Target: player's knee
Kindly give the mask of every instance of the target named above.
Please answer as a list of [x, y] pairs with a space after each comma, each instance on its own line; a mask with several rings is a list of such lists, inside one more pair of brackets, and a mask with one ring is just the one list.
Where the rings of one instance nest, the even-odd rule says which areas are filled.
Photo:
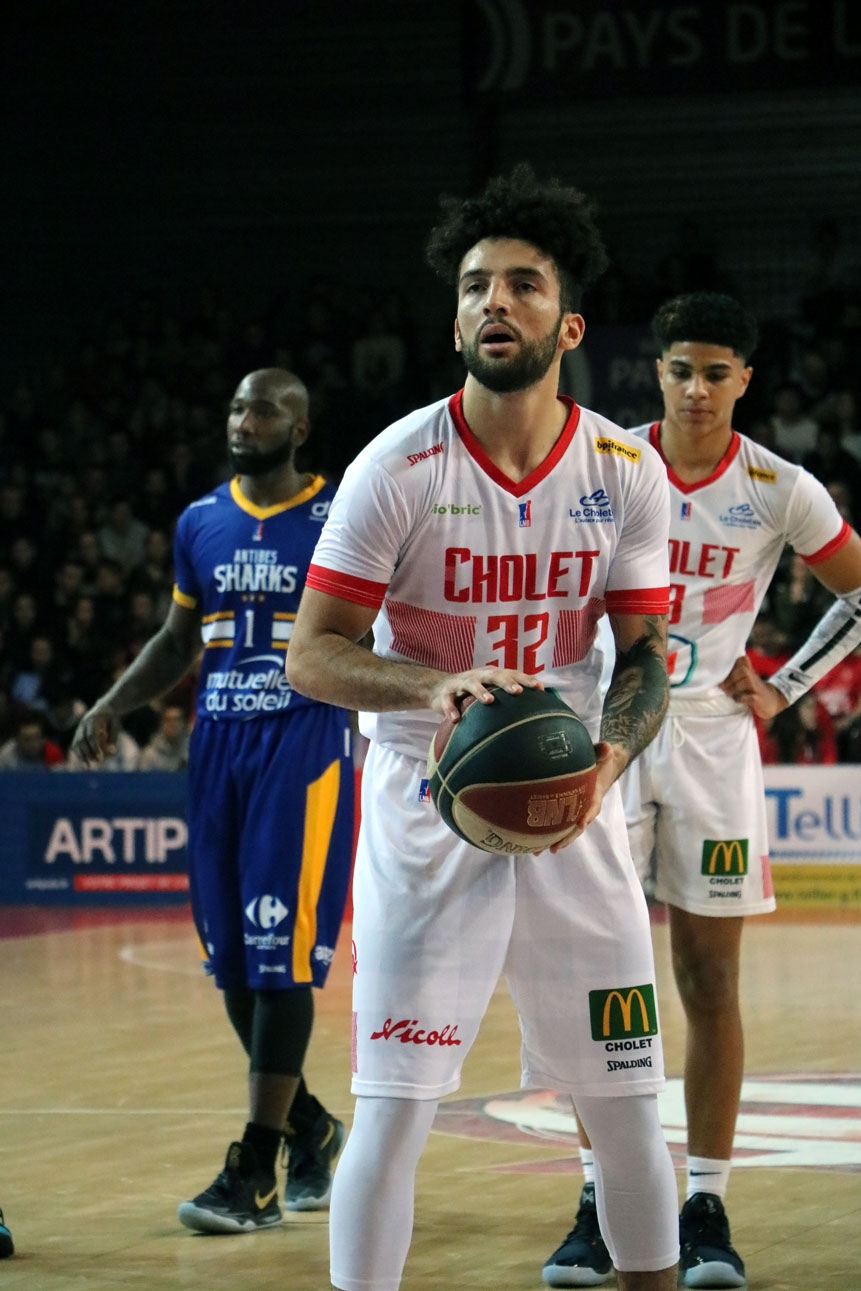
[[735, 1009], [738, 1005], [738, 970], [735, 960], [728, 961], [720, 955], [698, 954], [685, 956], [674, 956], [673, 962], [675, 978], [681, 1002], [687, 1014], [715, 1013]]

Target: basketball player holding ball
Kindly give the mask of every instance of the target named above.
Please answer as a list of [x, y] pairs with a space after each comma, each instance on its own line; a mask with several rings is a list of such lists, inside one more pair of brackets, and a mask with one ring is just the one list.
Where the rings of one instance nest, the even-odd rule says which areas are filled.
[[[539, 181], [528, 166], [519, 166], [470, 200], [446, 198], [426, 250], [431, 267], [457, 290], [454, 342], [468, 369], [463, 390], [387, 427], [348, 467], [313, 557], [286, 662], [291, 686], [314, 698], [356, 709], [371, 744], [363, 775], [363, 809], [354, 885], [354, 1124], [334, 1181], [330, 1224], [331, 1278], [338, 1291], [397, 1291], [411, 1241], [415, 1172], [441, 1097], [459, 1088], [461, 1069], [501, 973], [507, 980], [522, 1027], [523, 1085], [571, 1093], [592, 1136], [598, 1167], [598, 1202], [623, 1291], [668, 1291], [675, 1287], [678, 1244], [676, 1181], [656, 1108], [663, 1070], [648, 913], [629, 853], [617, 777], [657, 732], [667, 701], [666, 647], [668, 486], [661, 459], [651, 446], [558, 394], [560, 360], [585, 334], [579, 299], [607, 262], [590, 203], [577, 189]], [[590, 804], [566, 837], [538, 856], [488, 853], [455, 836], [429, 801], [426, 762], [431, 738], [443, 717], [456, 721], [466, 696], [490, 705], [494, 686], [510, 694], [551, 685], [584, 721], [597, 745], [597, 780]], [[601, 712], [603, 651], [595, 647], [597, 622], [608, 613], [618, 658]], [[374, 652], [358, 644], [373, 629]]]

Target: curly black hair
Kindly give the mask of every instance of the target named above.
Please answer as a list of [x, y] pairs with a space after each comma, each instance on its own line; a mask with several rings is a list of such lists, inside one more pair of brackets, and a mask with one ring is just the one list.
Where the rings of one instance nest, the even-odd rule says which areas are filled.
[[755, 350], [758, 340], [758, 324], [753, 314], [735, 298], [723, 293], [700, 291], [679, 295], [667, 301], [659, 307], [652, 320], [652, 335], [662, 354], [676, 342], [692, 342], [721, 346], [731, 349], [745, 364]]
[[519, 163], [508, 176], [493, 177], [478, 196], [464, 199], [445, 195], [439, 198], [443, 218], [431, 231], [426, 246], [426, 261], [438, 276], [456, 285], [460, 264], [469, 250], [484, 238], [511, 238], [528, 242], [553, 260], [560, 280], [560, 303], [564, 313], [577, 309], [582, 293], [599, 277], [609, 262], [603, 239], [595, 223], [595, 206], [581, 190], [560, 184], [559, 180], [539, 181], [529, 163]]

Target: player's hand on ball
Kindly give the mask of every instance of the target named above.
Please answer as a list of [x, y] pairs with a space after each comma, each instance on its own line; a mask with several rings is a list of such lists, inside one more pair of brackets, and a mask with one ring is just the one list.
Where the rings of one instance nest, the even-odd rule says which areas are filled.
[[599, 815], [603, 799], [608, 789], [618, 776], [618, 769], [615, 761], [613, 747], [605, 741], [601, 741], [594, 745], [596, 760], [596, 775], [591, 800], [583, 812], [577, 825], [570, 833], [549, 848], [550, 853], [558, 852], [578, 838], [589, 824]]
[[460, 720], [463, 700], [469, 696], [483, 703], [493, 703], [493, 695], [489, 687], [499, 687], [513, 694], [520, 693], [524, 688], [543, 689], [543, 685], [537, 678], [516, 670], [495, 668], [489, 666], [445, 677], [432, 692], [430, 706], [444, 717], [455, 723]]

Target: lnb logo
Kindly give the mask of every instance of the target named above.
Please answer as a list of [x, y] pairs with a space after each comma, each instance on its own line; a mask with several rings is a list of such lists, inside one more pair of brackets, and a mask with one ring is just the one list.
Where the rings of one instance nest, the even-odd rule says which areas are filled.
[[245, 913], [250, 922], [256, 927], [265, 928], [275, 928], [285, 919], [289, 912], [287, 908], [277, 896], [264, 895], [258, 898], [254, 898], [245, 908]]

